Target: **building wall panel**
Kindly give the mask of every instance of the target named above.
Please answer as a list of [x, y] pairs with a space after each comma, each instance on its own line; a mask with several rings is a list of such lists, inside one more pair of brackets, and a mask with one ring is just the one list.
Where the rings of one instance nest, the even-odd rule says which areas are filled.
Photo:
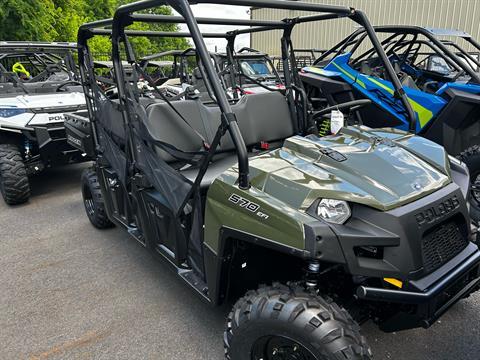
[[[480, 1], [476, 0], [302, 0], [308, 2], [351, 7], [363, 10], [367, 15], [373, 25], [398, 24], [418, 25], [427, 27], [456, 29], [468, 32], [476, 39], [480, 39]], [[292, 35], [293, 44], [297, 48], [328, 48], [355, 30], [356, 24], [350, 20], [340, 19], [313, 23], [297, 25]], [[281, 32], [277, 31], [253, 34], [251, 40], [252, 47], [266, 52], [277, 56], [280, 52], [279, 47]], [[267, 19], [274, 20], [308, 14], [309, 13], [272, 9], [252, 9], [251, 13], [252, 19]]]

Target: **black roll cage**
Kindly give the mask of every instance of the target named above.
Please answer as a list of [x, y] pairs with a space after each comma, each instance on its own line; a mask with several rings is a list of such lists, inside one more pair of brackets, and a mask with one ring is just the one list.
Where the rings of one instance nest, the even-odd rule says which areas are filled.
[[[124, 121], [127, 128], [131, 128], [129, 105], [126, 96], [126, 86], [120, 52], [121, 44], [124, 45], [128, 62], [135, 63], [135, 56], [126, 36], [158, 36], [159, 32], [126, 30], [127, 27], [135, 22], [160, 23], [186, 23], [197, 52], [206, 73], [205, 81], [209, 83], [222, 114], [222, 127], [229, 132], [237, 152], [239, 176], [237, 185], [243, 189], [249, 188], [249, 169], [247, 148], [241, 134], [234, 114], [222, 86], [218, 75], [209, 59], [210, 55], [203, 40], [198, 24], [249, 26], [249, 28], [230, 31], [226, 34], [227, 42], [227, 56], [232, 56], [234, 39], [238, 35], [279, 29], [284, 31], [281, 39], [282, 51], [282, 61], [285, 69], [295, 69], [295, 58], [290, 34], [296, 24], [347, 17], [362, 26], [382, 61], [395, 89], [395, 93], [401, 100], [406, 110], [411, 123], [414, 127], [416, 118], [401, 84], [378, 39], [372, 26], [363, 12], [352, 8], [319, 4], [279, 0], [192, 0], [144, 0], [121, 6], [117, 9], [112, 19], [101, 20], [85, 24], [79, 28], [78, 37], [80, 71], [83, 79], [87, 78], [86, 71], [90, 65], [86, 62], [89, 58], [87, 40], [95, 35], [111, 35], [114, 70], [118, 86], [118, 93]], [[195, 18], [190, 5], [202, 3], [304, 11], [318, 13], [314, 15], [309, 15], [275, 21]], [[292, 114], [296, 113], [294, 91], [301, 94], [301, 100], [305, 106], [307, 100], [295, 71], [285, 71], [285, 84], [288, 103]], [[175, 9], [181, 16], [171, 16], [137, 13], [161, 5], [168, 5]], [[127, 136], [129, 161], [135, 161], [132, 138]], [[87, 107], [91, 120], [95, 119], [92, 104], [87, 100]], [[206, 171], [200, 171], [194, 183], [194, 187], [198, 184]], [[88, 94], [88, 85], [84, 83], [85, 93]], [[201, 168], [205, 170], [208, 164], [202, 164]], [[97, 143], [95, 131], [93, 135]], [[207, 155], [205, 161], [210, 161]], [[301, 132], [297, 125], [297, 132]], [[306, 127], [304, 122], [301, 126]]]
[[[417, 35], [414, 35], [414, 38], [410, 40], [404, 40], [408, 34], [393, 34], [386, 39], [382, 41], [382, 45], [384, 46], [386, 54], [402, 51], [403, 48], [408, 47], [407, 54], [412, 50], [414, 45], [419, 45], [423, 45], [432, 49], [434, 53], [438, 55], [447, 62], [447, 63], [458, 71], [462, 71], [462, 69], [451, 59], [440, 51], [440, 49], [433, 43], [429, 42], [425, 40], [419, 39]], [[353, 64], [357, 64], [361, 60], [368, 58], [374, 53], [373, 49], [369, 49], [369, 50], [361, 54], [355, 58]], [[416, 58], [420, 55], [424, 55], [424, 53], [419, 51], [420, 50], [420, 46], [415, 49], [414, 58]], [[360, 42], [355, 44], [354, 48], [360, 47]], [[399, 39], [394, 39], [397, 37], [402, 37]], [[401, 59], [404, 61], [407, 59]]]
[[[0, 61], [12, 57], [22, 56], [27, 58], [31, 66], [40, 72], [42, 72], [32, 60], [32, 58], [40, 64], [46, 67], [47, 65], [45, 60], [55, 63], [64, 59], [59, 55], [67, 52], [67, 56], [64, 60], [66, 61], [65, 65], [67, 70], [72, 72], [75, 78], [79, 78], [78, 71], [72, 53], [78, 51], [78, 47], [77, 43], [67, 42], [48, 42], [10, 41], [0, 41]], [[0, 62], [0, 73], [10, 73]], [[28, 93], [24, 86], [24, 90]]]
[[[7, 57], [16, 55], [31, 56], [35, 57], [41, 64], [43, 62], [38, 55], [38, 53], [45, 53], [45, 55], [56, 55], [57, 53], [62, 54], [66, 52], [78, 51], [77, 43], [58, 42], [54, 43], [32, 42], [12, 41], [0, 41], [0, 59], [7, 58]], [[60, 59], [59, 57], [55, 56], [56, 59]]]
[[[473, 62], [480, 67], [480, 61], [474, 59], [470, 54], [457, 44], [451, 41], [440, 39], [433, 33], [429, 29], [417, 26], [387, 25], [382, 26], [373, 26], [376, 33], [389, 33], [393, 34], [381, 42], [381, 44], [389, 46], [391, 40], [398, 36], [403, 36], [412, 35], [415, 39], [405, 42], [423, 42], [432, 49], [448, 63], [453, 67], [464, 72], [470, 76], [470, 82], [480, 84], [480, 75], [469, 66], [460, 60], [458, 55], [447, 47], [451, 46], [458, 50], [462, 55]], [[356, 49], [365, 38], [366, 29], [360, 28], [345, 38], [331, 49], [319, 57], [315, 62], [319, 62], [326, 58], [333, 53], [341, 53], [344, 49], [353, 44]], [[467, 34], [464, 36], [459, 36], [473, 46], [480, 52], [480, 43]], [[417, 40], [418, 35], [423, 35], [428, 39], [427, 41]], [[368, 53], [374, 51], [372, 49], [358, 56], [360, 57], [364, 56]], [[402, 39], [396, 42], [403, 46]]]
[[[235, 68], [239, 59], [258, 58], [264, 58], [272, 68], [274, 76], [278, 82], [283, 83], [282, 79], [274, 65], [272, 60], [267, 54], [251, 48], [244, 47], [233, 54], [231, 50], [224, 53], [218, 52], [210, 52], [210, 56], [214, 61], [218, 75], [221, 73], [220, 80], [224, 86], [224, 89], [227, 90], [227, 86], [222, 73], [228, 73], [230, 76], [230, 81], [233, 87], [237, 86]], [[197, 57], [197, 51], [193, 48], [189, 48], [185, 50], [170, 50], [146, 56], [140, 59], [140, 66], [144, 68], [153, 60], [162, 57], [169, 56], [173, 57], [173, 74], [181, 74], [186, 64], [185, 58], [190, 57]], [[226, 33], [225, 34], [217, 33], [202, 33], [203, 38], [223, 38], [228, 39], [230, 35]], [[178, 32], [179, 33], [166, 32], [164, 37], [181, 37], [186, 38], [190, 37], [190, 33]], [[221, 59], [226, 59], [227, 65], [225, 69], [220, 68]], [[262, 84], [257, 83], [251, 79], [253, 83], [269, 90], [275, 91]], [[238, 93], [233, 92], [234, 99], [237, 99]], [[241, 76], [239, 86], [242, 87]], [[173, 34], [176, 36], [169, 36]], [[214, 94], [208, 94], [211, 96]]]

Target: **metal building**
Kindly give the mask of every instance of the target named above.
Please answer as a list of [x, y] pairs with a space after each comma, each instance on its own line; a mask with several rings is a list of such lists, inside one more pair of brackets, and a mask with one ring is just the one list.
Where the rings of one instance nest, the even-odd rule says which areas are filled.
[[[363, 10], [367, 15], [373, 25], [398, 24], [418, 25], [426, 27], [456, 29], [465, 31], [480, 40], [480, 0], [474, 0], [301, 0], [303, 1], [351, 7]], [[355, 30], [355, 23], [349, 20], [342, 19], [297, 25], [291, 37], [295, 48], [312, 48], [323, 49], [328, 48]], [[280, 53], [279, 45], [281, 36], [279, 32], [252, 33], [251, 42], [251, 47], [276, 56]], [[282, 11], [274, 9], [255, 9], [251, 10], [251, 19], [267, 19], [276, 20], [286, 17], [292, 17], [308, 14], [292, 11]]]

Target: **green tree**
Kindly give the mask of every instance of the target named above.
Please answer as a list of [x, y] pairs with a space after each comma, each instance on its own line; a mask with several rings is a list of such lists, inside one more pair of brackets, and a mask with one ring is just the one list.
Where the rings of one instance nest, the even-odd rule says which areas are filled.
[[103, 19], [113, 17], [114, 11], [119, 5], [119, 0], [90, 0], [81, 2], [84, 3], [84, 8], [83, 12], [86, 17], [90, 21], [98, 19]]
[[[144, 37], [132, 37], [131, 42], [137, 54], [141, 56], [172, 49], [187, 49], [190, 45], [189, 43], [185, 38], [153, 37], [148, 38]], [[157, 31], [174, 32], [179, 30], [179, 26], [176, 24], [153, 24], [137, 23], [130, 26], [130, 29], [139, 30], [148, 30]], [[172, 15], [173, 13], [171, 8], [166, 6], [162, 6], [146, 11], [151, 14], [162, 15]]]
[[32, 41], [37, 40], [52, 41], [56, 39], [59, 35], [55, 26], [55, 8], [53, 2], [49, 0], [44, 0], [40, 1], [34, 0], [2, 0], [2, 4], [0, 7], [0, 40]]
[[[0, 9], [0, 40], [47, 41], [76, 41], [78, 27], [85, 22], [112, 17], [116, 8], [120, 5], [131, 1], [119, 0], [30, 0], [3, 0]], [[150, 53], [173, 49], [182, 49], [188, 47], [190, 43], [185, 39], [132, 37], [131, 41], [136, 51], [140, 56]], [[93, 52], [108, 53], [112, 50], [108, 37], [96, 37], [89, 43]], [[135, 29], [165, 31], [178, 31], [178, 26], [174, 24], [135, 24], [130, 28]], [[152, 10], [148, 13], [171, 15], [172, 11], [170, 7], [163, 6]]]
[[77, 33], [79, 26], [85, 22], [88, 18], [85, 13], [85, 3], [81, 0], [53, 0], [54, 10], [53, 16], [55, 20], [54, 25], [57, 35], [55, 38], [56, 41], [76, 41]]

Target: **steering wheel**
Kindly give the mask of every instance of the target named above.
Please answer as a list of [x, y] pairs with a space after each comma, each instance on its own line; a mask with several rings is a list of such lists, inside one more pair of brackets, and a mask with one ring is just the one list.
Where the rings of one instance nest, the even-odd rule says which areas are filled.
[[361, 100], [356, 100], [339, 104], [332, 106], [330, 106], [318, 111], [315, 111], [312, 116], [312, 120], [316, 120], [320, 117], [328, 114], [332, 111], [334, 110], [338, 110], [340, 111], [345, 110], [350, 113], [354, 111], [358, 111], [359, 109], [371, 104], [372, 102], [371, 100], [367, 99], [359, 99]]
[[73, 85], [83, 85], [78, 81], [77, 81], [71, 80], [73, 81], [68, 81], [56, 87], [55, 91], [58, 92], [59, 92], [64, 86], [72, 84]]
[[22, 63], [18, 62], [16, 62], [12, 67], [12, 71], [16, 73], [18, 75], [19, 73], [23, 74], [28, 78], [30, 78], [31, 75], [30, 74], [26, 69]]

